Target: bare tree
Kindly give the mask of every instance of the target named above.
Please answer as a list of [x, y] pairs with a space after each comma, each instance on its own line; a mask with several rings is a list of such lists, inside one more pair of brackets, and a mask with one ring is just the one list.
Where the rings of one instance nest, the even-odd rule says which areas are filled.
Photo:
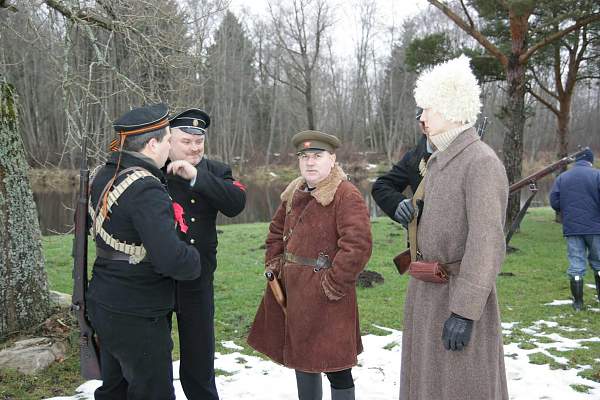
[[[460, 5], [463, 13], [462, 17], [450, 7], [448, 3], [440, 0], [426, 0], [440, 10], [457, 25], [472, 37], [492, 55], [498, 60], [505, 70], [508, 88], [508, 102], [505, 107], [509, 123], [503, 146], [504, 163], [510, 183], [521, 178], [523, 151], [523, 136], [525, 121], [526, 70], [528, 62], [535, 53], [572, 32], [593, 22], [600, 21], [600, 13], [572, 15], [562, 15], [563, 19], [572, 19], [563, 25], [561, 29], [554, 33], [539, 39], [535, 44], [529, 46], [530, 24], [529, 19], [536, 10], [546, 5], [535, 0], [515, 1], [505, 0], [491, 3], [486, 0], [473, 1], [470, 5], [478, 7], [480, 12], [485, 9], [491, 17], [506, 21], [509, 29], [511, 48], [506, 51], [499, 47], [475, 25], [474, 21], [470, 14], [471, 10], [466, 6], [464, 0], [460, 0]], [[507, 213], [508, 221], [514, 219], [520, 207], [520, 194], [510, 197]]]
[[276, 5], [269, 4], [270, 13], [278, 45], [281, 51], [281, 60], [286, 77], [278, 77], [279, 81], [299, 92], [303, 97], [308, 129], [316, 129], [317, 123], [314, 94], [315, 75], [320, 58], [323, 40], [327, 29], [331, 24], [330, 11], [325, 0], [291, 0], [291, 8], [287, 8], [280, 0]]
[[[528, 87], [528, 92], [556, 116], [558, 144], [557, 154], [560, 159], [567, 155], [569, 150], [569, 132], [572, 102], [576, 86], [581, 81], [600, 78], [594, 68], [600, 57], [594, 50], [595, 45], [600, 45], [600, 22], [581, 27], [570, 34], [555, 42], [540, 51], [537, 56], [538, 60], [529, 66], [535, 84]], [[596, 12], [600, 12], [600, 4], [587, 2], [585, 0], [576, 5], [570, 4], [559, 4], [558, 7], [595, 7]], [[559, 22], [556, 18], [557, 10], [549, 10], [549, 17], [556, 21], [545, 34], [557, 33], [560, 29]], [[544, 79], [544, 74], [547, 70], [552, 79]]]

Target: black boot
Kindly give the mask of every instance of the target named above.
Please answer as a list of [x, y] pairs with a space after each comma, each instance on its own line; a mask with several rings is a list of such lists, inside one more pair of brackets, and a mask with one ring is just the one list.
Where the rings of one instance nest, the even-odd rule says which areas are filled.
[[600, 301], [600, 271], [594, 271], [595, 282], [597, 295], [598, 300]]
[[332, 386], [331, 391], [331, 399], [334, 400], [355, 400], [355, 389], [354, 387], [346, 389], [334, 389]]
[[295, 370], [297, 383], [298, 395], [299, 400], [322, 400], [322, 378], [320, 373], [309, 373]]
[[581, 276], [572, 276], [570, 282], [570, 286], [571, 292], [573, 296], [573, 308], [577, 311], [581, 311], [583, 307], [583, 288], [584, 284], [583, 280]]

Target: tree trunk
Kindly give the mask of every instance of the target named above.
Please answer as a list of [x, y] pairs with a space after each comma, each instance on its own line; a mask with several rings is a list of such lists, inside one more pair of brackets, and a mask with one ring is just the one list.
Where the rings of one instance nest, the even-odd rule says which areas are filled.
[[[504, 162], [509, 183], [517, 182], [521, 177], [522, 169], [524, 124], [525, 124], [526, 61], [521, 61], [520, 56], [527, 50], [528, 20], [531, 10], [525, 11], [516, 7], [509, 10], [511, 40], [512, 46], [506, 69], [508, 88], [508, 131], [504, 137], [503, 150]], [[509, 196], [507, 208], [506, 227], [510, 227], [510, 225], [520, 210], [520, 191]]]
[[42, 322], [49, 314], [50, 306], [46, 271], [44, 265], [39, 224], [35, 205], [27, 174], [28, 168], [23, 143], [19, 134], [16, 98], [13, 87], [0, 79], [0, 262], [0, 336], [0, 340], [5, 339], [7, 335], [28, 329]]
[[[521, 179], [522, 169], [523, 145], [523, 137], [525, 118], [524, 112], [525, 78], [525, 67], [519, 63], [518, 56], [512, 56], [509, 60], [507, 72], [508, 88], [508, 103], [507, 108], [509, 121], [508, 122], [508, 130], [504, 138], [503, 149], [504, 162], [509, 182], [513, 183]], [[516, 192], [509, 197], [506, 223], [508, 227], [518, 213], [520, 208], [520, 192]]]
[[309, 76], [306, 82], [305, 100], [306, 104], [307, 121], [308, 125], [308, 130], [315, 130], [316, 128], [314, 114], [313, 100], [312, 95], [313, 95], [312, 90], [312, 77]]
[[570, 116], [571, 97], [567, 95], [567, 97], [561, 100], [559, 112], [557, 116], [557, 132], [559, 140], [559, 149], [558, 158], [562, 158], [568, 155], [569, 138], [569, 134]]

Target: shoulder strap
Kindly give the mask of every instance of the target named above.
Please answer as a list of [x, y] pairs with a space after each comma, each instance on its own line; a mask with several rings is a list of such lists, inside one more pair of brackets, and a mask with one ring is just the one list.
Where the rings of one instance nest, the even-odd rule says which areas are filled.
[[[314, 198], [311, 198], [305, 206], [302, 211], [293, 227], [290, 228], [287, 234], [283, 236], [284, 247], [287, 247], [287, 244], [293, 233], [295, 228], [296, 228], [301, 221], [306, 211], [312, 203], [316, 201]], [[286, 216], [287, 218], [287, 214], [286, 212]]]
[[416, 190], [412, 199], [412, 204], [415, 210], [415, 215], [413, 219], [409, 224], [408, 229], [409, 246], [412, 261], [416, 261], [418, 252], [417, 234], [418, 230], [418, 217], [420, 212], [418, 203], [423, 199], [424, 195], [425, 178], [423, 178], [420, 183]]

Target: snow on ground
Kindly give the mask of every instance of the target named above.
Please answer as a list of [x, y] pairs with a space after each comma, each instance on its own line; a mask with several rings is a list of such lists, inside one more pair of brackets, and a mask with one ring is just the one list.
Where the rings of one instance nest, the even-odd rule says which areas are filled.
[[[547, 353], [546, 348], [553, 347], [559, 350], [566, 350], [582, 346], [587, 342], [600, 340], [595, 338], [574, 340], [565, 338], [555, 333], [547, 334], [539, 332], [544, 326], [555, 327], [556, 322], [538, 321], [527, 329], [536, 336], [552, 339], [555, 343], [535, 343], [539, 348], [525, 350], [519, 348], [517, 342], [506, 345], [504, 350], [510, 400], [588, 400], [600, 398], [600, 383], [581, 378], [576, 374], [582, 369], [558, 370], [551, 370], [548, 365], [538, 365], [529, 363], [528, 354], [539, 352], [549, 355], [562, 364], [564, 359]], [[216, 353], [215, 367], [227, 374], [216, 377], [220, 398], [227, 399], [252, 400], [296, 400], [295, 377], [293, 371], [258, 357], [246, 355], [235, 351], [227, 354]], [[401, 331], [377, 327], [389, 333], [383, 336], [369, 335], [363, 336], [364, 353], [359, 356], [359, 365], [353, 369], [356, 386], [356, 398], [360, 400], [389, 400], [398, 398], [402, 335]], [[77, 395], [70, 397], [56, 397], [46, 400], [93, 400], [93, 391], [100, 385], [100, 381], [88, 381], [76, 389]], [[179, 361], [174, 362], [175, 387], [177, 400], [186, 400], [178, 376]], [[577, 384], [592, 387], [587, 394], [576, 392], [569, 386]], [[231, 341], [222, 342], [223, 347], [233, 350], [242, 350], [240, 346]], [[330, 400], [327, 380], [324, 376], [324, 400]], [[513, 329], [518, 323], [502, 323], [503, 331]]]
[[570, 299], [568, 300], [555, 300], [550, 303], [545, 303], [544, 305], [554, 306], [565, 305], [571, 305], [573, 302], [574, 301]]

